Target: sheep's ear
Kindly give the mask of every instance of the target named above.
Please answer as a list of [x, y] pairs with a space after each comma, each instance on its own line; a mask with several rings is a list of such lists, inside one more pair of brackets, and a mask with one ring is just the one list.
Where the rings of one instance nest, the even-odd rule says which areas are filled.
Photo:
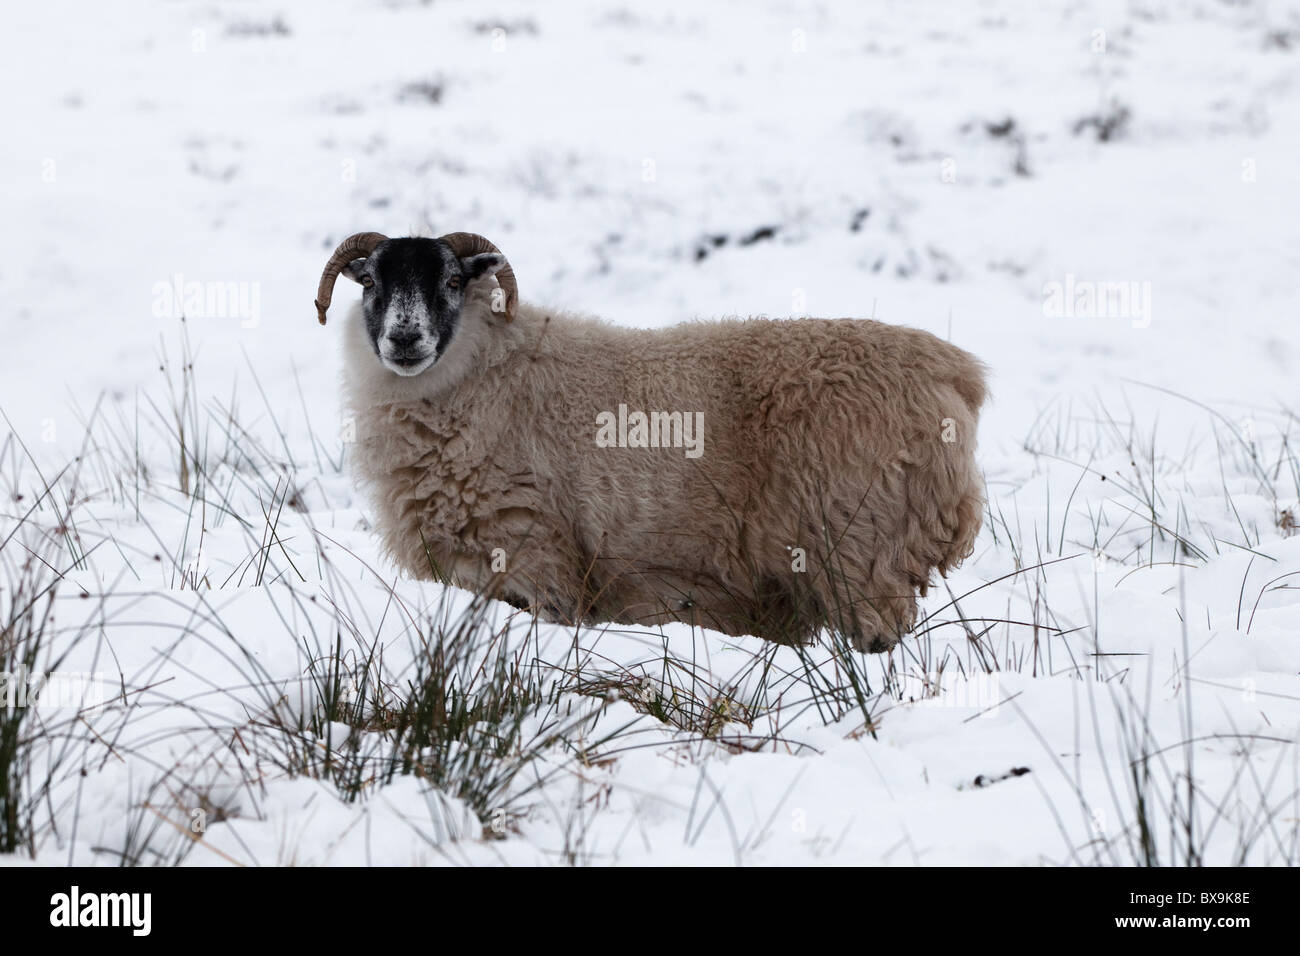
[[498, 253], [484, 253], [462, 258], [460, 261], [466, 283], [482, 277], [494, 275], [506, 264], [506, 258]]
[[364, 258], [359, 258], [351, 261], [343, 267], [340, 273], [355, 282], [360, 283], [363, 272], [362, 272], [366, 259]]

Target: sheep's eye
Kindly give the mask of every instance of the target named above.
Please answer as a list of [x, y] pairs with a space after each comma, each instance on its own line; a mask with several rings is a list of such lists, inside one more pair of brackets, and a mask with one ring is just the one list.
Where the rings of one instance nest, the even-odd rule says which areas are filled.
[[452, 276], [448, 281], [448, 286], [453, 289], [460, 289], [460, 276]]
[[360, 281], [361, 285], [365, 288], [370, 288], [374, 286], [374, 281], [369, 275], [363, 275]]

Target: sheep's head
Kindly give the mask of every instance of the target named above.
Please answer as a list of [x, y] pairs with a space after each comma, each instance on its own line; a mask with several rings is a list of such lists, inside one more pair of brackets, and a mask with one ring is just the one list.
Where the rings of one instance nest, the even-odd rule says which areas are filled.
[[399, 375], [413, 377], [439, 361], [460, 326], [463, 308], [471, 295], [488, 291], [478, 284], [495, 275], [499, 288], [490, 290], [490, 309], [511, 321], [517, 302], [517, 288], [512, 271], [504, 255], [491, 242], [473, 233], [452, 233], [438, 239], [420, 238], [389, 239], [379, 233], [360, 233], [347, 238], [332, 255], [322, 274], [316, 304], [319, 321], [324, 324], [337, 276], [344, 275], [363, 286], [362, 313], [374, 352], [385, 367]]

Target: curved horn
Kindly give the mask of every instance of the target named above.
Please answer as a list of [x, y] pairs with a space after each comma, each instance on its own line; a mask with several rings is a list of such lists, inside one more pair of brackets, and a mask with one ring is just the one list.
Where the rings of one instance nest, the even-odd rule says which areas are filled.
[[[484, 237], [475, 233], [457, 232], [440, 236], [440, 241], [446, 242], [458, 259], [483, 253], [493, 253], [504, 256], [496, 246]], [[494, 275], [505, 295], [504, 311], [507, 323], [513, 320], [518, 299], [517, 283], [512, 268], [507, 260], [505, 265]]]
[[372, 231], [351, 235], [339, 245], [328, 261], [321, 276], [315, 304], [320, 324], [326, 324], [326, 313], [330, 305], [337, 277], [345, 265], [354, 259], [367, 257], [379, 244], [387, 240], [386, 236]]

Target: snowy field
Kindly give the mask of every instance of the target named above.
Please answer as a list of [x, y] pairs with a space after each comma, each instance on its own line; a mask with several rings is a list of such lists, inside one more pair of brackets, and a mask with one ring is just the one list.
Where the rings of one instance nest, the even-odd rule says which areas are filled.
[[[0, 705], [0, 861], [51, 864], [721, 864], [1076, 865], [1300, 862], [1300, 478], [1295, 277], [1300, 274], [1300, 4], [1253, 2], [704, 3], [204, 2], [49, 3], [7, 9], [0, 277], [0, 671], [52, 675], [36, 706]], [[685, 627], [568, 629], [401, 574], [383, 557], [347, 468], [350, 427], [338, 409], [341, 323], [319, 328], [311, 305], [322, 264], [342, 236], [371, 229], [394, 235], [479, 231], [509, 255], [524, 299], [648, 327], [728, 315], [872, 317], [929, 330], [980, 356], [993, 373], [978, 440], [990, 500], [976, 553], [925, 600], [918, 630], [887, 656], [777, 647]]]

